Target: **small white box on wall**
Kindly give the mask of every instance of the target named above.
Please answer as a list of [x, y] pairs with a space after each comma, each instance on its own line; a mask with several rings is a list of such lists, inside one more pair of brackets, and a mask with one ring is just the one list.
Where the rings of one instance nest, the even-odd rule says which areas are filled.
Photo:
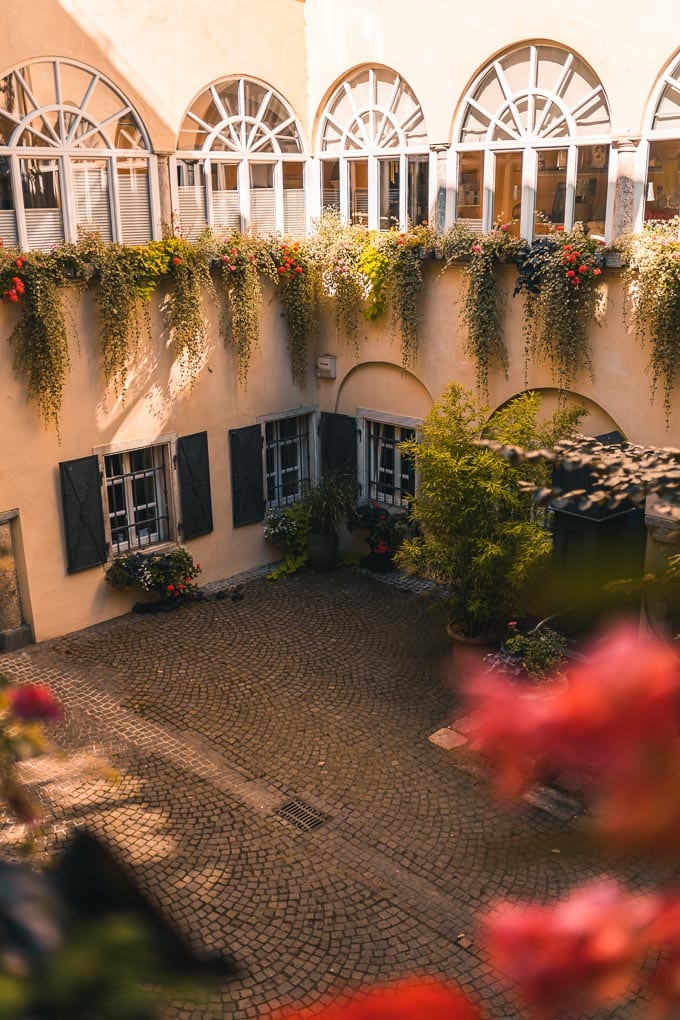
[[336, 379], [336, 356], [332, 355], [319, 355], [317, 359], [316, 374], [317, 378], [321, 378]]

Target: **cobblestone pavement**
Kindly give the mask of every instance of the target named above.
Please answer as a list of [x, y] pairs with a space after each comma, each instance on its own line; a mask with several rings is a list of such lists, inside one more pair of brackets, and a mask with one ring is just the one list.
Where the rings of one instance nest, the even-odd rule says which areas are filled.
[[[489, 969], [475, 929], [475, 912], [499, 895], [544, 900], [603, 870], [572, 828], [529, 805], [511, 815], [497, 808], [463, 752], [447, 752], [427, 741], [455, 712], [459, 699], [444, 629], [429, 600], [348, 569], [329, 575], [300, 574], [274, 583], [258, 577], [243, 584], [236, 597], [184, 606], [175, 613], [124, 617], [52, 642], [0, 656], [0, 670], [14, 679], [49, 682], [68, 712], [57, 742], [74, 755], [32, 761], [28, 771], [49, 816], [46, 851], [59, 844], [75, 824], [91, 826], [133, 867], [141, 885], [198, 949], [231, 951], [240, 965], [240, 977], [213, 990], [205, 1003], [175, 1003], [167, 1015], [177, 1018], [253, 1018], [290, 1001], [309, 1003], [353, 986], [422, 972], [456, 979], [484, 1004], [491, 1020], [519, 1015]], [[303, 832], [276, 813], [295, 798], [328, 816], [320, 827]], [[640, 886], [667, 878], [671, 871], [634, 862], [624, 868], [626, 878]], [[11, 854], [16, 832], [7, 822], [0, 831], [5, 853]], [[119, 778], [113, 783], [96, 761], [114, 766]], [[609, 1015], [637, 1017], [636, 1007]]]

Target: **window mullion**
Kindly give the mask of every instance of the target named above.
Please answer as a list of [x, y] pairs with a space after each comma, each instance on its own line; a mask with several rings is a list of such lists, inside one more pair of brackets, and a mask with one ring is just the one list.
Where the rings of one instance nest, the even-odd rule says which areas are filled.
[[213, 208], [212, 181], [213, 180], [212, 167], [212, 162], [210, 158], [206, 158], [204, 166], [204, 198], [206, 223], [211, 229], [214, 225]]
[[339, 156], [339, 187], [340, 211], [341, 221], [344, 223], [349, 223], [350, 215], [349, 188], [350, 171], [349, 162], [344, 156]]
[[14, 155], [10, 157], [12, 184], [14, 196], [15, 216], [15, 222], [18, 245], [21, 250], [27, 250], [28, 246], [28, 234], [26, 226], [22, 184], [21, 179], [20, 164], [18, 156]]
[[250, 197], [250, 166], [248, 160], [244, 158], [239, 161], [237, 174], [238, 178], [239, 202], [240, 215], [241, 219], [241, 229], [244, 233], [249, 232], [251, 220]]
[[494, 211], [493, 207], [494, 201], [495, 177], [495, 152], [488, 150], [484, 152], [483, 186], [484, 192], [483, 214], [482, 231], [491, 231], [493, 224]]
[[575, 197], [576, 189], [576, 181], [578, 169], [578, 146], [572, 144], [568, 147], [566, 176], [565, 210], [564, 215], [565, 229], [572, 229], [574, 222]]
[[281, 159], [277, 159], [274, 165], [273, 174], [275, 213], [275, 225], [278, 232], [283, 234], [285, 231], [283, 194], [283, 167]]
[[118, 179], [118, 170], [116, 157], [112, 157], [109, 161], [109, 198], [111, 214], [112, 237], [114, 242], [123, 243], [122, 219], [121, 221]]
[[368, 226], [369, 230], [380, 230], [379, 205], [379, 166], [377, 157], [374, 155], [367, 155], [368, 170], [367, 173], [368, 197]]
[[520, 235], [530, 240], [534, 237], [534, 213], [538, 162], [536, 149], [527, 147], [523, 150], [522, 171], [522, 203], [520, 223]]
[[408, 181], [408, 160], [405, 152], [401, 152], [399, 157], [400, 175], [399, 210], [399, 228], [402, 232], [407, 230], [407, 203]]

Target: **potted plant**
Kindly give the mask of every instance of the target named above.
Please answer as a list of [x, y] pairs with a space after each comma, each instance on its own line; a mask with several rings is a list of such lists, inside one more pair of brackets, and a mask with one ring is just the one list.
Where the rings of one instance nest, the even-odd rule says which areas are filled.
[[420, 486], [410, 512], [422, 527], [422, 535], [405, 541], [396, 561], [443, 584], [448, 592], [449, 633], [461, 640], [486, 643], [500, 638], [508, 620], [524, 611], [532, 589], [548, 571], [551, 553], [551, 534], [546, 528], [545, 511], [523, 490], [522, 483], [548, 484], [548, 467], [541, 461], [525, 461], [518, 465], [500, 458], [477, 443], [482, 435], [534, 447], [572, 433], [583, 412], [579, 409], [560, 408], [545, 422], [539, 423], [541, 400], [537, 393], [523, 393], [489, 416], [489, 409], [479, 404], [472, 394], [456, 383], [449, 386], [423, 423], [419, 440], [402, 443], [402, 452], [415, 459]]
[[566, 638], [559, 632], [549, 627], [542, 621], [534, 627], [526, 631], [521, 630], [517, 621], [509, 621], [508, 626], [508, 634], [499, 651], [487, 656], [486, 660], [492, 669], [501, 671], [506, 677], [533, 682], [542, 682], [556, 678], [565, 659]]
[[395, 569], [394, 558], [405, 538], [412, 529], [406, 513], [392, 512], [375, 500], [370, 501], [357, 507], [356, 514], [348, 523], [349, 530], [366, 529], [367, 533], [364, 539], [369, 548], [369, 553], [360, 560], [360, 566], [379, 572], [389, 572]]
[[349, 517], [354, 510], [356, 498], [356, 483], [352, 477], [335, 470], [325, 469], [316, 483], [309, 486], [305, 498], [309, 526], [308, 547], [310, 565], [316, 570], [325, 571], [334, 569], [337, 561], [338, 538], [337, 529], [338, 525]]
[[169, 551], [146, 554], [139, 552], [126, 554], [115, 558], [105, 575], [106, 582], [111, 586], [118, 589], [137, 587], [157, 595], [158, 599], [151, 603], [137, 603], [133, 611], [142, 612], [153, 611], [151, 607], [159, 609], [171, 609], [198, 595], [198, 586], [194, 580], [201, 571], [200, 564], [195, 564], [191, 555], [185, 548], [179, 547]]

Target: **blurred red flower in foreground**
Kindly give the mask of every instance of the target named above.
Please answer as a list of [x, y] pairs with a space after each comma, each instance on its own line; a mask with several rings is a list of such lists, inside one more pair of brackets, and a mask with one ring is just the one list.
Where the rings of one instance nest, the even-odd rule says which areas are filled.
[[522, 698], [522, 688], [511, 683], [501, 674], [478, 669], [467, 687], [476, 724], [471, 734], [473, 748], [489, 756], [498, 766], [498, 788], [507, 795], [517, 795], [536, 779], [562, 768], [577, 768], [589, 772], [601, 789], [615, 788], [660, 753], [666, 762], [671, 751], [678, 746], [678, 693], [680, 689], [680, 662], [667, 648], [640, 637], [635, 627], [626, 624], [609, 631], [589, 649], [587, 661], [571, 664], [567, 671], [568, 684], [560, 690], [545, 684], [531, 700]]
[[638, 976], [647, 951], [669, 933], [663, 919], [671, 916], [660, 894], [632, 895], [611, 879], [602, 879], [573, 890], [569, 897], [551, 905], [503, 903], [492, 909], [483, 920], [492, 960], [499, 970], [521, 986], [528, 1000], [536, 1007], [549, 1011], [554, 1008], [593, 1007], [623, 996]]
[[[377, 988], [356, 996], [344, 1005], [329, 1005], [326, 1009], [314, 1014], [315, 1020], [479, 1020], [480, 1015], [476, 1007], [471, 1004], [457, 987], [438, 983], [425, 984], [411, 981], [387, 988]], [[286, 1014], [282, 1020], [301, 1020], [303, 1013], [294, 1011]]]
[[26, 722], [36, 722], [57, 723], [62, 717], [62, 710], [60, 704], [47, 686], [34, 684], [12, 687], [6, 692], [9, 703], [10, 714], [19, 720]]

